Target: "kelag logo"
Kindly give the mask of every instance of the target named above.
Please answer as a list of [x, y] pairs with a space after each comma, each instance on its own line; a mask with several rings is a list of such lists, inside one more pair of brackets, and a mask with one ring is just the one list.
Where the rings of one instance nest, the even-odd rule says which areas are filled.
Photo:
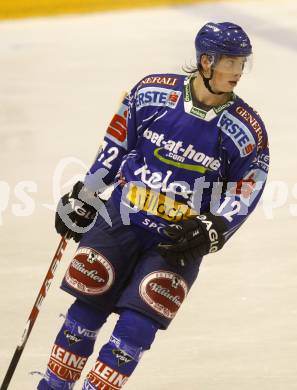
[[157, 106], [173, 108], [177, 106], [181, 93], [182, 92], [169, 89], [157, 87], [145, 87], [140, 90], [137, 96], [136, 105], [136, 109], [137, 111], [146, 106]]
[[218, 127], [220, 127], [224, 133], [228, 135], [232, 140], [240, 152], [241, 157], [248, 155], [254, 150], [255, 145], [255, 141], [250, 131], [241, 121], [231, 114], [227, 112], [224, 112], [220, 119], [218, 123]]

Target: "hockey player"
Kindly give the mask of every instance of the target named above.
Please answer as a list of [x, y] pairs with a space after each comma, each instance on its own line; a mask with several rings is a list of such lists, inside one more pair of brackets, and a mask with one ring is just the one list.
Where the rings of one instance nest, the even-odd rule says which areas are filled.
[[[159, 329], [166, 329], [176, 314], [197, 276], [202, 258], [206, 254], [218, 251], [242, 224], [254, 209], [262, 193], [268, 170], [268, 142], [264, 125], [259, 115], [239, 97], [232, 92], [250, 63], [252, 48], [248, 35], [237, 24], [226, 23], [207, 23], [196, 35], [197, 68], [189, 72], [189, 76], [173, 74], [155, 74], [143, 78], [124, 99], [107, 130], [102, 147], [84, 181], [76, 183], [72, 191], [61, 198], [56, 215], [56, 231], [80, 243], [62, 282], [62, 289], [77, 298], [69, 309], [64, 323], [54, 343], [45, 376], [38, 385], [38, 389], [71, 389], [79, 378], [88, 358], [92, 353], [98, 331], [112, 312], [118, 313], [119, 319], [110, 338], [102, 348], [96, 362], [84, 381], [83, 390], [120, 390], [133, 372], [145, 351], [149, 350]], [[115, 187], [110, 199], [104, 204], [99, 198], [103, 188], [113, 183]]]

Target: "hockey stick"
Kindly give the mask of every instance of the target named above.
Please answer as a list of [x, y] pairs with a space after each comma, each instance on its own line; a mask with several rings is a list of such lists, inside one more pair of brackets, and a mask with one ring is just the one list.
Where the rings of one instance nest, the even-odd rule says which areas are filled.
[[67, 244], [65, 237], [62, 237], [59, 244], [50, 266], [44, 280], [31, 312], [25, 327], [23, 334], [19, 343], [15, 351], [4, 379], [0, 390], [7, 390], [20, 358], [38, 315], [40, 310], [40, 308], [51, 284], [56, 270]]

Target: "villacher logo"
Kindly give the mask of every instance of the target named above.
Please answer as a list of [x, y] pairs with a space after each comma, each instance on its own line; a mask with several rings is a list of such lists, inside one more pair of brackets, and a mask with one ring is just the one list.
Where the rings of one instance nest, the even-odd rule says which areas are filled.
[[102, 294], [110, 288], [114, 281], [114, 270], [112, 264], [101, 254], [93, 249], [85, 247], [79, 247], [65, 275], [65, 279], [66, 283], [76, 290], [85, 294], [93, 295]]
[[164, 317], [169, 319], [173, 319], [186, 296], [188, 292], [188, 287], [184, 279], [172, 272], [159, 270], [161, 271], [153, 272], [145, 277], [142, 281], [139, 288], [139, 293], [141, 297], [152, 309], [160, 314]]

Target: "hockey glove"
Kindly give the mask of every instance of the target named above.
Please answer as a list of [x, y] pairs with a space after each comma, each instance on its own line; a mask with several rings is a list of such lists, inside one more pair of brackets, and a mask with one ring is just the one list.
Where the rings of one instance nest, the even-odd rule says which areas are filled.
[[193, 262], [199, 257], [215, 252], [222, 248], [225, 242], [223, 234], [226, 230], [226, 226], [222, 217], [216, 216], [210, 213], [206, 213], [200, 215], [188, 217], [190, 218], [179, 223], [170, 225], [164, 229], [165, 234], [175, 242], [171, 243], [160, 243], [158, 246], [158, 251], [170, 264], [183, 267], [188, 263]]
[[104, 203], [104, 202], [97, 194], [92, 192], [81, 182], [77, 182], [74, 186], [71, 192], [64, 195], [60, 200], [57, 207], [55, 219], [55, 227], [57, 232], [63, 236], [67, 235], [67, 239], [73, 238], [75, 242], [79, 242], [84, 232], [88, 230], [89, 227], [93, 222], [96, 216], [97, 212]]

